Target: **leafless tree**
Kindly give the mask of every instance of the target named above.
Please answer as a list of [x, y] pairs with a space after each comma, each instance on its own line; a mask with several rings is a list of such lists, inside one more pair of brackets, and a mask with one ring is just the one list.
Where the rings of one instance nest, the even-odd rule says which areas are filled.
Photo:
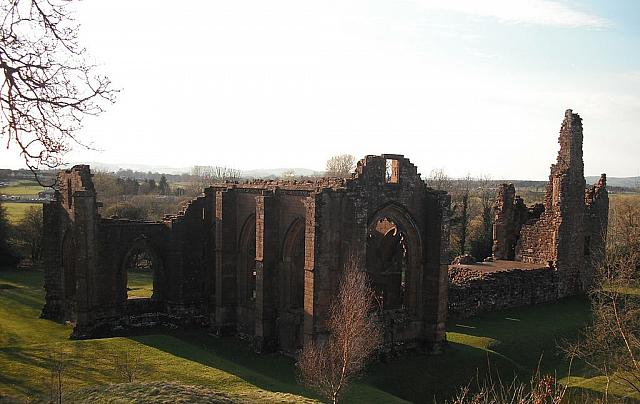
[[453, 189], [453, 180], [446, 173], [443, 169], [433, 169], [430, 173], [426, 181], [427, 186], [437, 190], [443, 190], [449, 192]]
[[301, 381], [308, 387], [314, 389], [334, 403], [338, 402], [346, 386], [361, 373], [373, 353], [381, 346], [382, 340], [381, 327], [374, 312], [375, 295], [369, 285], [369, 281], [365, 272], [359, 268], [357, 260], [352, 258], [346, 266], [340, 284], [338, 295], [332, 305], [328, 325], [328, 335], [325, 341], [307, 342], [299, 356], [297, 364]]
[[577, 401], [571, 400], [579, 397], [570, 397], [567, 387], [561, 384], [555, 377], [548, 375], [542, 376], [538, 371], [532, 378], [529, 384], [524, 383], [515, 378], [508, 384], [499, 377], [495, 381], [489, 372], [488, 378], [478, 383], [477, 392], [473, 393], [469, 385], [461, 388], [456, 396], [450, 403], [454, 404], [557, 404], [562, 403], [564, 399], [569, 398], [569, 402], [592, 402], [590, 401]]
[[96, 72], [96, 66], [87, 62], [85, 51], [78, 43], [79, 27], [71, 17], [68, 0], [0, 0], [0, 68], [4, 77], [0, 89], [0, 105], [1, 133], [8, 147], [13, 144], [17, 147], [27, 166], [34, 172], [40, 167], [55, 168], [63, 163], [63, 156], [70, 148], [70, 143], [82, 144], [76, 135], [82, 124], [83, 118], [89, 115], [97, 115], [103, 112], [102, 104], [114, 102], [116, 90], [112, 90], [110, 79]]
[[637, 268], [639, 261], [638, 253], [628, 252], [621, 255], [607, 257], [600, 267], [597, 279], [598, 285], [592, 293], [593, 322], [586, 330], [583, 339], [566, 347], [570, 357], [579, 358], [590, 367], [606, 379], [605, 393], [608, 397], [610, 386], [615, 385], [629, 393], [640, 394], [640, 297], [635, 293], [638, 289]]
[[193, 166], [191, 170], [192, 182], [194, 186], [198, 187], [200, 191], [207, 186], [226, 181], [235, 181], [240, 179], [242, 174], [240, 170], [222, 166]]
[[607, 234], [607, 251], [621, 253], [628, 250], [636, 250], [640, 251], [640, 202], [633, 199], [621, 198], [611, 200]]
[[290, 180], [295, 178], [296, 174], [295, 175], [295, 170], [291, 169], [286, 169], [288, 170], [283, 171], [281, 175], [281, 178], [286, 180]]
[[470, 214], [470, 193], [473, 180], [469, 174], [465, 177], [454, 181], [449, 191], [452, 197], [452, 216], [451, 223], [454, 242], [457, 241], [457, 247], [452, 251], [457, 251], [461, 255], [465, 255], [467, 248], [467, 239], [469, 234]]
[[596, 268], [594, 287], [590, 295], [592, 303], [593, 320], [590, 326], [586, 328], [582, 339], [565, 347], [568, 356], [579, 359], [606, 379], [605, 400], [607, 400], [610, 388], [614, 386], [628, 394], [640, 395], [640, 253], [638, 242], [640, 238], [640, 229], [636, 216], [640, 207], [623, 205], [617, 210], [613, 208], [609, 225], [606, 252], [593, 252], [592, 257], [596, 257], [600, 261]]
[[69, 362], [68, 353], [61, 350], [51, 353], [50, 360], [50, 369], [49, 392], [49, 402], [61, 404], [63, 402], [62, 398], [63, 392], [63, 383], [64, 379], [63, 376]]
[[326, 163], [326, 176], [331, 177], [336, 177], [345, 178], [349, 177], [355, 166], [356, 159], [353, 155], [347, 154], [342, 155], [337, 155], [330, 158]]
[[149, 372], [149, 368], [141, 359], [139, 350], [126, 350], [124, 351], [112, 353], [113, 367], [115, 372], [118, 377], [129, 383], [133, 382], [138, 378]]
[[24, 216], [15, 227], [16, 235], [20, 242], [25, 244], [29, 251], [32, 262], [34, 264], [40, 261], [42, 250], [43, 218], [42, 207], [31, 206], [26, 211]]
[[492, 255], [493, 231], [493, 221], [494, 217], [493, 206], [496, 189], [495, 183], [489, 175], [483, 175], [473, 181], [473, 190], [472, 194], [479, 202], [479, 212], [471, 214], [470, 233], [471, 237], [470, 241], [471, 253], [476, 259], [483, 259]]

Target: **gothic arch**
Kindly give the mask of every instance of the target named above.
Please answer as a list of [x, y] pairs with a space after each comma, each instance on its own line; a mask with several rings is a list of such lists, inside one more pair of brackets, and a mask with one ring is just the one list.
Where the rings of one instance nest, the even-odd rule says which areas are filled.
[[305, 270], [305, 219], [296, 217], [290, 225], [283, 240], [281, 257], [281, 270], [278, 277], [279, 288], [278, 321], [278, 341], [281, 349], [288, 352], [294, 352], [302, 347], [303, 337], [304, 302]]
[[237, 331], [242, 334], [251, 335], [255, 334], [255, 317], [256, 283], [257, 274], [256, 269], [256, 218], [253, 213], [245, 221], [241, 229], [238, 241], [237, 270], [236, 274], [237, 284], [238, 307], [237, 314]]
[[238, 263], [239, 295], [243, 303], [254, 302], [256, 295], [256, 269], [255, 265], [256, 245], [256, 218], [253, 213], [245, 221], [240, 232], [238, 243]]
[[288, 289], [290, 293], [288, 297], [286, 305], [291, 308], [304, 308], [304, 271], [305, 245], [304, 241], [305, 231], [305, 223], [303, 218], [296, 218], [291, 224], [288, 229], [285, 236], [282, 249], [282, 256], [283, 268], [288, 281]]
[[382, 207], [370, 216], [367, 238], [366, 269], [370, 274], [380, 308], [384, 310], [391, 310], [402, 309], [414, 314], [418, 307], [419, 286], [422, 275], [422, 240], [420, 231], [415, 221], [405, 208], [394, 203]]

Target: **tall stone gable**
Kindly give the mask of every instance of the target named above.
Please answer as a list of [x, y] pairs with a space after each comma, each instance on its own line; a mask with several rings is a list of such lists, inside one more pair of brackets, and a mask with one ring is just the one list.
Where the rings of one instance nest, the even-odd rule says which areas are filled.
[[496, 259], [513, 260], [537, 264], [545, 264], [559, 272], [558, 293], [560, 297], [585, 291], [590, 285], [596, 258], [601, 255], [606, 237], [606, 225], [608, 217], [608, 194], [606, 188], [606, 177], [603, 173], [597, 185], [585, 191], [583, 152], [583, 132], [582, 121], [579, 115], [567, 109], [561, 127], [558, 141], [560, 145], [556, 163], [552, 165], [546, 189], [544, 203], [527, 208], [521, 199], [515, 195], [515, 188], [510, 184], [503, 184], [498, 188], [495, 206], [494, 243], [493, 252]]

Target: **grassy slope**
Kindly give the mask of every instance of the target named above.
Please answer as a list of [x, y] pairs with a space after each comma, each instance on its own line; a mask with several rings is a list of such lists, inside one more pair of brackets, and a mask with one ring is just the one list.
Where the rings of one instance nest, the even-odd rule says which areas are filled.
[[[65, 385], [68, 391], [95, 385], [123, 382], [113, 371], [113, 354], [128, 351], [144, 368], [140, 381], [176, 381], [182, 384], [203, 386], [221, 392], [236, 399], [266, 401], [292, 401], [314, 396], [296, 384], [292, 359], [275, 354], [256, 355], [242, 343], [230, 338], [212, 338], [199, 331], [162, 333], [84, 341], [67, 340], [71, 327], [36, 318], [42, 305], [42, 274], [37, 272], [0, 271], [0, 394], [44, 396], [46, 391], [52, 352], [64, 351], [69, 359], [69, 367], [66, 372]], [[557, 373], [559, 377], [567, 376], [567, 366], [556, 347], [563, 338], [573, 338], [588, 320], [590, 307], [585, 299], [571, 298], [554, 303], [487, 314], [471, 319], [451, 322], [448, 334], [449, 345], [442, 356], [408, 355], [373, 364], [363, 381], [353, 386], [345, 398], [350, 402], [400, 402], [399, 397], [416, 402], [433, 402], [434, 396], [441, 400], [450, 396], [462, 385], [469, 384], [478, 374], [485, 375], [488, 364], [507, 381], [516, 373], [526, 382], [538, 364], [544, 373]], [[598, 388], [603, 385], [598, 378], [578, 378], [572, 380], [583, 387]], [[583, 369], [574, 364], [573, 375], [585, 376]]]
[[[220, 339], [207, 336], [199, 332], [181, 332], [81, 341], [68, 340], [71, 327], [38, 318], [43, 302], [42, 273], [29, 271], [0, 271], [0, 395], [45, 397], [48, 390], [49, 367], [52, 363], [52, 354], [63, 352], [68, 364], [65, 374], [65, 391], [71, 391], [97, 384], [117, 383], [124, 381], [114, 373], [112, 356], [117, 353], [129, 352], [144, 369], [140, 374], [140, 381], [177, 381], [182, 384], [199, 385], [222, 392], [233, 399], [263, 402], [297, 402], [313, 395], [296, 384], [292, 360], [278, 355], [255, 355], [243, 344], [233, 339]], [[357, 385], [348, 393], [351, 401], [390, 403], [403, 401], [371, 386]]]
[[370, 382], [380, 388], [414, 402], [432, 402], [434, 397], [441, 399], [451, 396], [460, 385], [467, 384], [480, 375], [486, 374], [489, 366], [503, 378], [510, 381], [515, 373], [522, 381], [527, 381], [540, 363], [541, 372], [562, 375], [567, 373], [567, 367], [557, 347], [561, 339], [576, 337], [580, 328], [588, 321], [589, 311], [588, 303], [580, 298], [570, 298], [554, 303], [485, 314], [472, 319], [452, 321], [447, 335], [449, 343], [444, 355], [427, 357], [415, 356], [376, 365], [371, 371]]

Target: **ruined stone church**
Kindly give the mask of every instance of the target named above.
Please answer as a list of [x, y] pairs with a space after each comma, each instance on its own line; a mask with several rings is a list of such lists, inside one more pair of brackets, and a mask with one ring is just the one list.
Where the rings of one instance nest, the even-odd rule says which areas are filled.
[[[214, 334], [236, 334], [250, 339], [258, 350], [278, 349], [291, 354], [304, 344], [325, 334], [330, 305], [337, 292], [340, 274], [353, 256], [368, 273], [379, 304], [387, 345], [430, 350], [444, 341], [449, 297], [449, 233], [450, 199], [446, 192], [428, 188], [413, 164], [402, 155], [387, 154], [360, 159], [352, 178], [309, 181], [257, 181], [221, 184], [207, 188], [180, 213], [154, 222], [102, 217], [89, 166], [79, 165], [58, 174], [56, 200], [44, 206], [44, 242], [46, 303], [41, 316], [74, 323], [73, 338], [88, 338], [110, 335], [132, 327], [156, 324], [203, 327]], [[561, 128], [558, 161], [552, 168], [544, 205], [526, 207], [511, 185], [502, 185], [498, 191], [494, 231], [494, 259], [534, 263], [548, 275], [556, 297], [582, 292], [591, 280], [591, 258], [603, 246], [608, 209], [605, 178], [585, 193], [582, 154], [582, 129], [580, 117], [568, 110]], [[153, 295], [147, 298], [127, 298], [127, 263], [142, 250], [153, 271]]]
[[[445, 193], [427, 188], [413, 164], [401, 155], [367, 156], [359, 162], [351, 179], [321, 179], [317, 181], [259, 181], [223, 184], [207, 188], [180, 213], [157, 222], [149, 222], [101, 217], [89, 166], [80, 165], [59, 173], [56, 201], [45, 206], [46, 304], [42, 312], [45, 318], [74, 321], [73, 338], [85, 338], [104, 335], [141, 323], [207, 326], [211, 332], [237, 334], [251, 338], [258, 349], [278, 349], [293, 353], [307, 340], [324, 333], [331, 300], [336, 295], [340, 274], [352, 255], [368, 269], [388, 325], [388, 341], [428, 349], [444, 339], [447, 304], [447, 260], [449, 196]], [[131, 253], [147, 250], [153, 266], [153, 295], [146, 299], [127, 299], [127, 264]]]

